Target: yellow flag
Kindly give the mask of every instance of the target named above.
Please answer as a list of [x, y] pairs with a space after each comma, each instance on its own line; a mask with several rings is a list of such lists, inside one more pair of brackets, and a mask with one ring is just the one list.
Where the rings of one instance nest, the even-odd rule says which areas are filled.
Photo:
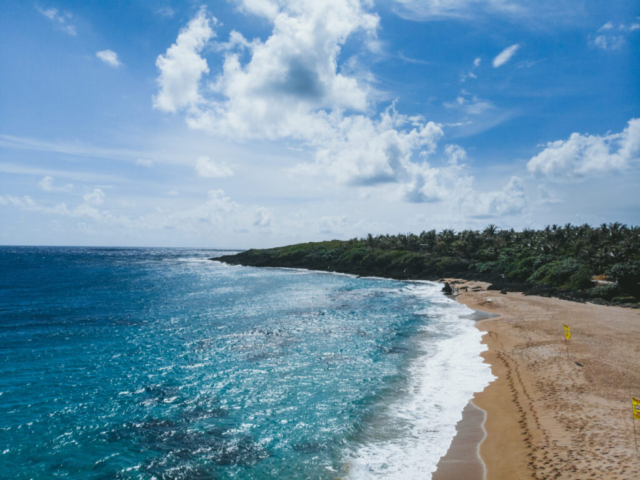
[[570, 339], [571, 337], [571, 332], [569, 326], [568, 327], [565, 323], [564, 327], [565, 337], [566, 339]]
[[633, 413], [634, 418], [640, 420], [640, 399], [632, 397]]

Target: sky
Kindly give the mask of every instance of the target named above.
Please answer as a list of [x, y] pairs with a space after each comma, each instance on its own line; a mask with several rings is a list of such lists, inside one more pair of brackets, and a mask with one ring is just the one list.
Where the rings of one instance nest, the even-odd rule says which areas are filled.
[[169, 246], [228, 248], [269, 247], [294, 243], [450, 228], [457, 231], [494, 224], [501, 228], [540, 228], [550, 224], [640, 223], [640, 4], [635, 0], [373, 0], [49, 1], [3, 0], [0, 21], [0, 245]]

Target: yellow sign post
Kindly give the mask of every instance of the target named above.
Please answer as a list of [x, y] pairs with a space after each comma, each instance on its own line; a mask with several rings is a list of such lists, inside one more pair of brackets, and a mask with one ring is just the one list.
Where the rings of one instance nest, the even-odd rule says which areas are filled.
[[570, 328], [568, 325], [564, 324], [565, 342], [566, 349], [568, 358], [569, 358], [569, 355], [568, 344], [567, 340], [571, 339], [571, 333]]
[[636, 451], [638, 451], [637, 434], [636, 435], [635, 421], [633, 420], [637, 419], [640, 420], [640, 398], [631, 397], [632, 402], [633, 414], [633, 418], [632, 420], [634, 428], [634, 438], [636, 447]]

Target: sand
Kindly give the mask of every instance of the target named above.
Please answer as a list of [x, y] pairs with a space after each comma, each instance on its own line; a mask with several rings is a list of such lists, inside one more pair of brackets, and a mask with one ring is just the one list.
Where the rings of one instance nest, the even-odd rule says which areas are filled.
[[[468, 293], [463, 292], [457, 299], [472, 308], [499, 314], [500, 317], [478, 321], [476, 325], [485, 332], [484, 341], [490, 349], [482, 355], [498, 378], [483, 391], [474, 396], [473, 403], [487, 413], [484, 428], [486, 435], [479, 448], [488, 480], [541, 479], [640, 479], [640, 455], [635, 449], [630, 394], [640, 397], [640, 311], [511, 293], [504, 295], [494, 291], [486, 291], [487, 284], [461, 281], [456, 286], [469, 286]], [[436, 480], [476, 478], [479, 471], [477, 462], [456, 461], [473, 454], [473, 445], [457, 436], [434, 476]], [[469, 439], [469, 430], [477, 429], [478, 417], [474, 419], [463, 418], [458, 427], [459, 435]], [[563, 328], [565, 323], [571, 327], [572, 337], [566, 350]], [[636, 427], [640, 435], [640, 421], [636, 421]]]
[[456, 427], [457, 433], [446, 455], [439, 460], [436, 472], [432, 475], [432, 480], [449, 480], [453, 479], [476, 480], [483, 480], [485, 476], [485, 466], [479, 454], [479, 447], [486, 435], [483, 427], [486, 417], [486, 412], [470, 402], [463, 411], [463, 417]]

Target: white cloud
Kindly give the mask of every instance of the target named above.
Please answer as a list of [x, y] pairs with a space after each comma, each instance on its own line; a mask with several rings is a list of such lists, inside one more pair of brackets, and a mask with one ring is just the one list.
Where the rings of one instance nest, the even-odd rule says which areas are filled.
[[508, 47], [495, 57], [493, 61], [493, 68], [497, 68], [503, 65], [509, 61], [515, 54], [519, 48], [519, 44], [515, 44], [509, 47]]
[[52, 206], [39, 204], [29, 196], [17, 197], [10, 195], [0, 195], [0, 206], [10, 207], [29, 212], [74, 218], [90, 219], [96, 227], [102, 224], [111, 230], [115, 227], [122, 227], [129, 232], [178, 230], [192, 235], [209, 237], [224, 233], [248, 232], [252, 229], [265, 233], [272, 222], [271, 211], [263, 207], [241, 205], [233, 201], [221, 190], [210, 190], [204, 202], [186, 209], [171, 211], [166, 211], [161, 208], [152, 213], [133, 218], [97, 208], [93, 197], [104, 198], [95, 190], [85, 197], [85, 202], [71, 208], [63, 203]]
[[520, 178], [514, 176], [502, 190], [484, 193], [482, 193], [474, 197], [470, 195], [465, 197], [466, 200], [463, 208], [467, 208], [471, 215], [479, 218], [500, 217], [519, 214], [523, 211], [527, 203], [524, 184]]
[[592, 42], [594, 46], [603, 50], [618, 50], [623, 46], [625, 42], [625, 38], [621, 35], [599, 35], [594, 38]]
[[55, 24], [57, 28], [65, 32], [70, 35], [75, 36], [77, 35], [76, 27], [68, 22], [74, 17], [71, 13], [67, 12], [62, 13], [55, 8], [50, 8], [44, 9], [40, 7], [36, 7], [37, 11], [50, 20]]
[[319, 219], [317, 223], [317, 228], [319, 232], [325, 234], [338, 235], [342, 234], [345, 228], [348, 224], [348, 220], [347, 216], [324, 216]]
[[87, 157], [94, 157], [107, 158], [121, 160], [130, 160], [139, 159], [145, 152], [114, 148], [107, 148], [74, 142], [73, 143], [61, 142], [54, 142], [26, 137], [18, 137], [0, 134], [0, 146], [10, 148], [32, 150], [36, 151], [57, 153], [76, 156]]
[[464, 74], [461, 75], [461, 81], [464, 82], [469, 78], [476, 79], [477, 77], [475, 70], [480, 66], [481, 62], [481, 59], [482, 58], [478, 57], [474, 59], [473, 65], [468, 73]]
[[153, 161], [149, 159], [137, 159], [135, 163], [137, 164], [135, 165], [143, 166], [148, 168], [152, 166], [153, 166]]
[[54, 185], [54, 178], [50, 176], [45, 176], [38, 184], [39, 188], [44, 191], [49, 192], [68, 192], [73, 189], [73, 185], [69, 183], [69, 184], [62, 186], [58, 186]]
[[508, 0], [394, 0], [397, 6], [397, 13], [404, 18], [416, 20], [421, 20], [434, 19], [446, 17], [468, 18], [481, 13], [486, 13], [516, 15], [522, 15], [530, 10], [520, 2]]
[[444, 105], [446, 108], [458, 110], [462, 111], [470, 115], [479, 115], [494, 108], [493, 104], [489, 101], [480, 99], [475, 96], [468, 98], [462, 95], [459, 95], [454, 102], [445, 102]]
[[590, 43], [597, 48], [610, 51], [622, 48], [626, 41], [626, 36], [637, 30], [640, 30], [640, 24], [636, 23], [628, 24], [621, 23], [617, 25], [610, 21], [599, 28], [595, 36], [590, 37]]
[[255, 210], [253, 225], [259, 227], [269, 227], [271, 224], [271, 211], [263, 207], [257, 207]]
[[197, 159], [195, 166], [196, 171], [198, 176], [208, 178], [223, 178], [233, 176], [234, 173], [230, 167], [223, 163], [218, 163], [205, 156], [204, 156]]
[[445, 148], [445, 153], [448, 158], [449, 165], [458, 165], [463, 161], [467, 159], [467, 154], [465, 150], [461, 147], [457, 145], [447, 145]]
[[156, 65], [160, 72], [158, 80], [160, 91], [154, 99], [154, 107], [166, 111], [175, 112], [179, 109], [187, 107], [196, 107], [202, 100], [199, 91], [201, 76], [209, 72], [207, 61], [198, 54], [215, 34], [211, 28], [209, 19], [203, 7], [199, 12], [179, 34], [175, 43], [167, 51], [165, 55], [161, 55], [157, 58]]
[[528, 162], [527, 169], [536, 176], [543, 177], [553, 181], [570, 181], [577, 180], [590, 176], [622, 171], [628, 168], [633, 162], [637, 162], [640, 154], [640, 119], [633, 119], [628, 122], [628, 126], [620, 133], [601, 136], [595, 135], [582, 135], [574, 132], [567, 140], [560, 140], [548, 143], [545, 149]]
[[171, 18], [175, 15], [175, 11], [170, 7], [166, 6], [159, 9], [158, 9], [156, 13], [162, 16], [167, 18]]
[[434, 152], [438, 141], [443, 133], [440, 126], [432, 122], [424, 122], [401, 115], [390, 108], [374, 119], [360, 115], [344, 117], [340, 123], [335, 126], [332, 136], [316, 144], [316, 164], [344, 184], [367, 186], [388, 183], [403, 183], [409, 181], [415, 170], [412, 158], [415, 152], [422, 151], [427, 155]]
[[368, 106], [368, 87], [355, 78], [346, 76], [339, 72], [337, 66], [340, 49], [348, 37], [360, 32], [375, 37], [379, 17], [365, 12], [359, 1], [337, 0], [322, 2], [307, 0], [300, 2], [284, 2], [274, 22], [272, 35], [265, 42], [255, 41], [251, 44], [249, 61], [243, 64], [240, 53], [227, 53], [221, 73], [212, 87], [223, 100], [213, 101], [205, 108], [193, 111], [198, 105], [197, 101], [189, 103], [188, 121], [191, 126], [240, 138], [291, 138], [304, 141], [321, 136], [330, 136], [332, 127], [341, 120], [343, 110], [364, 111]]
[[[243, 11], [262, 16], [273, 23], [272, 34], [265, 40], [246, 40], [239, 32], [233, 32], [228, 43], [213, 45], [210, 41], [214, 36], [206, 11], [202, 9], [179, 34], [178, 39], [158, 60], [160, 92], [156, 98], [156, 107], [169, 111], [183, 111], [189, 127], [240, 140], [265, 139], [288, 142], [289, 146], [312, 150], [315, 162], [300, 166], [296, 171], [318, 176], [327, 175], [343, 184], [366, 189], [373, 187], [381, 188], [390, 196], [413, 202], [443, 201], [460, 184], [471, 184], [473, 179], [464, 174], [464, 166], [456, 164], [465, 157], [459, 150], [448, 152], [449, 162], [443, 167], [432, 166], [425, 160], [436, 153], [438, 141], [443, 137], [442, 126], [418, 116], [411, 117], [397, 112], [393, 105], [378, 114], [374, 113], [377, 106], [368, 75], [351, 76], [349, 69], [340, 68], [338, 60], [343, 46], [349, 37], [360, 40], [365, 47], [377, 34], [379, 17], [366, 11], [370, 3], [364, 0], [331, 0], [320, 2], [310, 0], [246, 1], [241, 6]], [[207, 84], [208, 63], [202, 55], [208, 45], [224, 53], [221, 71], [213, 81]], [[467, 114], [478, 115], [493, 107], [488, 101], [462, 97], [455, 105]], [[195, 165], [200, 176], [221, 176], [224, 167], [202, 157]], [[473, 189], [466, 188], [465, 195], [475, 195]]]
[[36, 205], [34, 201], [28, 196], [24, 196], [23, 198], [16, 197], [9, 195], [0, 196], [0, 205], [8, 205], [25, 209], [32, 208]]
[[94, 188], [93, 191], [86, 194], [83, 196], [85, 202], [90, 205], [100, 205], [104, 203], [105, 193], [99, 188]]
[[116, 52], [107, 49], [107, 50], [100, 51], [96, 52], [96, 57], [105, 63], [112, 67], [116, 68], [122, 65], [121, 61], [120, 61]]
[[269, 19], [274, 19], [278, 15], [279, 11], [278, 1], [266, 0], [240, 0], [239, 5], [240, 9], [246, 12], [265, 17]]

